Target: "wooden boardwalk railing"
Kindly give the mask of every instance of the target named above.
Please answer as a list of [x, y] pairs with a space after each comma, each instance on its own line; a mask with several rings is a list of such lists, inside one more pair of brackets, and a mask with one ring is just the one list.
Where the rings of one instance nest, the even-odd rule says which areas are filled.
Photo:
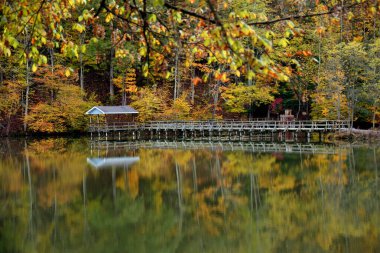
[[201, 132], [205, 131], [212, 132], [229, 132], [233, 131], [254, 132], [262, 132], [266, 131], [275, 132], [286, 132], [290, 131], [295, 132], [299, 131], [310, 132], [332, 132], [340, 130], [348, 129], [349, 125], [347, 121], [329, 120], [307, 121], [293, 121], [287, 122], [266, 120], [256, 121], [233, 121], [226, 120], [222, 121], [154, 121], [142, 123], [130, 122], [92, 124], [88, 130], [92, 133], [96, 132], [101, 133], [127, 131], [187, 131], [191, 132], [194, 131]]

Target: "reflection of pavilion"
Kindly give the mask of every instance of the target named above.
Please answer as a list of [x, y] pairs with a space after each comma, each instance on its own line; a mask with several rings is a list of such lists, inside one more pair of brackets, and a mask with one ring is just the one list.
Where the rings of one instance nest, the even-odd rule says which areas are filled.
[[92, 158], [87, 158], [87, 163], [89, 164], [96, 169], [113, 168], [124, 168], [129, 166], [139, 161], [141, 159], [138, 157], [94, 157]]

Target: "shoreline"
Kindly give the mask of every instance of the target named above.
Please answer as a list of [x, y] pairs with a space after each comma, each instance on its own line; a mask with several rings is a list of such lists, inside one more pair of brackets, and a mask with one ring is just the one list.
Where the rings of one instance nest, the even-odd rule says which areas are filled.
[[357, 129], [353, 128], [354, 129], [341, 130], [335, 133], [333, 133], [333, 139], [338, 140], [348, 140], [353, 141], [364, 140], [368, 141], [379, 140], [380, 142], [380, 131], [378, 130], [372, 130], [368, 129], [368, 130], [361, 129]]

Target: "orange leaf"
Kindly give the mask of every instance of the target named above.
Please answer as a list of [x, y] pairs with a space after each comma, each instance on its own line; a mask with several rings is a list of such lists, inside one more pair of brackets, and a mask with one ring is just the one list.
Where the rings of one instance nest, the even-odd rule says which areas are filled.
[[196, 77], [192, 79], [192, 82], [194, 86], [196, 86], [203, 81], [202, 80], [202, 79], [198, 77]]

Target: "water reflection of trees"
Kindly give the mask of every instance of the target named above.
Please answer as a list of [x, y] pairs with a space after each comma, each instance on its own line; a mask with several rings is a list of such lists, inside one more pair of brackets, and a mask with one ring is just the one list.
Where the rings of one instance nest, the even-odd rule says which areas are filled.
[[[51, 139], [49, 140], [8, 143], [0, 154], [1, 207], [0, 212], [0, 252], [7, 252], [167, 252], [376, 252], [380, 250], [379, 239], [380, 221], [378, 217], [380, 196], [378, 185], [379, 176], [376, 157], [380, 152], [379, 148], [346, 148], [332, 155], [320, 154], [274, 154], [201, 150], [175, 150], [143, 149], [131, 151], [122, 150], [110, 151], [112, 155], [140, 157], [140, 162], [128, 167], [98, 170], [91, 169], [86, 163], [86, 158], [91, 155], [84, 140]], [[100, 156], [109, 154], [98, 152]]]

